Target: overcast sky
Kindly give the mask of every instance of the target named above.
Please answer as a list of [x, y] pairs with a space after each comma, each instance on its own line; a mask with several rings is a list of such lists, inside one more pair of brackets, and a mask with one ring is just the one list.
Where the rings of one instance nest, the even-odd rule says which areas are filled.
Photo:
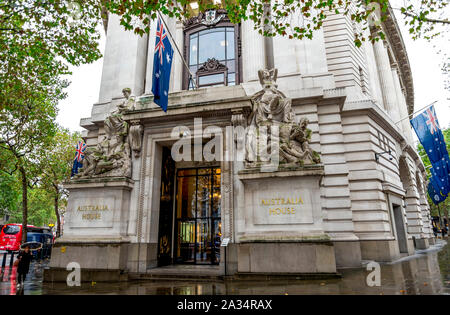
[[[433, 46], [449, 49], [450, 45], [449, 38], [431, 43], [425, 40], [419, 40], [413, 41], [405, 31], [402, 22], [398, 21], [402, 31], [413, 74], [415, 97], [415, 111], [434, 101], [439, 101], [435, 105], [437, 116], [441, 127], [448, 127], [450, 124], [450, 92], [444, 89], [443, 77], [440, 66], [443, 60], [443, 56], [436, 53], [437, 49]], [[60, 102], [59, 108], [58, 121], [61, 125], [73, 131], [81, 131], [82, 129], [79, 124], [81, 118], [90, 117], [92, 105], [98, 101], [99, 92], [102, 70], [103, 58], [94, 63], [72, 68], [73, 75], [70, 78], [71, 84], [67, 90], [68, 96], [64, 101]], [[105, 45], [105, 36], [102, 36], [100, 46], [103, 53]]]

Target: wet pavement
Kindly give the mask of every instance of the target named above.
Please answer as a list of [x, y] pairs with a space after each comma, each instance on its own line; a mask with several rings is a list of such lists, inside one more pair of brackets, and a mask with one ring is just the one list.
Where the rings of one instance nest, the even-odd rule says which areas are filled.
[[117, 283], [82, 283], [81, 287], [69, 287], [64, 283], [42, 283], [43, 270], [48, 262], [33, 262], [22, 290], [17, 290], [15, 283], [15, 272], [10, 276], [5, 274], [0, 285], [0, 295], [7, 295], [23, 294], [28, 295], [55, 294], [132, 294], [145, 295], [164, 294], [177, 295], [206, 294], [210, 295], [223, 294], [274, 295], [285, 294], [293, 295], [300, 294], [393, 294], [402, 295], [437, 294], [450, 294], [450, 244], [439, 240], [437, 244], [424, 251], [416, 251], [415, 255], [407, 257], [393, 263], [381, 264], [381, 285], [371, 287], [367, 285], [366, 279], [371, 272], [365, 268], [338, 270], [342, 275], [342, 279], [324, 280], [242, 281], [148, 281]]

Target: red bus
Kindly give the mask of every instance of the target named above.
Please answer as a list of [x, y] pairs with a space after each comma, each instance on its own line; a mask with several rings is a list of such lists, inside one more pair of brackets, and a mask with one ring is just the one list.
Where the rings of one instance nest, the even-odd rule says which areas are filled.
[[[0, 235], [0, 250], [19, 251], [22, 240], [22, 224], [16, 224], [12, 223], [10, 224], [5, 224], [2, 229]], [[29, 225], [27, 227], [33, 227], [35, 226]]]

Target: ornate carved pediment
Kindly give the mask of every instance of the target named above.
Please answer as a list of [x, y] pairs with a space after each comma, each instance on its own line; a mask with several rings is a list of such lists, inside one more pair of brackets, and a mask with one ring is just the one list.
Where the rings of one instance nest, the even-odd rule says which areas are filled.
[[208, 58], [206, 62], [201, 66], [199, 68], [197, 72], [197, 74], [201, 74], [217, 72], [223, 72], [228, 70], [227, 66], [219, 62], [217, 59], [213, 58]]

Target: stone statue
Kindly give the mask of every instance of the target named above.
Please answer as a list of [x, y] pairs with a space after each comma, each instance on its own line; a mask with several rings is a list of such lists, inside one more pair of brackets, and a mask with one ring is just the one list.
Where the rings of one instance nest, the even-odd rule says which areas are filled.
[[114, 132], [117, 131], [119, 134], [126, 135], [128, 134], [128, 123], [122, 119], [122, 115], [126, 110], [130, 110], [134, 109], [135, 105], [135, 98], [131, 96], [131, 89], [127, 88], [123, 88], [122, 92], [125, 98], [124, 102], [119, 104], [115, 110], [105, 119], [104, 124], [105, 132], [109, 140]]
[[320, 158], [318, 154], [310, 148], [310, 144], [312, 132], [307, 127], [309, 120], [306, 118], [301, 118], [299, 124], [295, 120], [295, 114], [292, 109], [292, 104], [291, 99], [286, 97], [282, 92], [277, 89], [276, 81], [277, 75], [277, 69], [267, 70], [258, 71], [258, 73], [261, 85], [263, 89], [252, 96], [252, 101], [254, 105], [254, 110], [250, 117], [249, 128], [246, 139], [246, 167], [253, 167], [259, 164], [263, 164], [268, 161], [267, 157], [277, 154], [280, 163], [302, 166], [303, 165], [320, 163]]
[[129, 136], [129, 127], [127, 122], [123, 120], [122, 115], [127, 110], [133, 109], [135, 101], [130, 97], [131, 91], [128, 87], [122, 90], [125, 97], [125, 101], [119, 104], [115, 110], [105, 119], [104, 124], [105, 132], [106, 136], [102, 141], [98, 143], [96, 147], [88, 147], [85, 152], [85, 157], [83, 161], [83, 166], [75, 177], [77, 178], [101, 176], [106, 176], [131, 177], [131, 152]]
[[299, 164], [303, 165], [308, 164], [315, 164], [320, 163], [320, 158], [317, 152], [313, 151], [310, 147], [309, 144], [311, 140], [312, 131], [310, 129], [306, 128], [309, 122], [308, 118], [302, 118], [299, 124], [293, 124], [289, 130], [289, 134], [285, 137], [280, 137], [281, 144], [280, 145], [280, 161], [285, 162], [291, 164]]

